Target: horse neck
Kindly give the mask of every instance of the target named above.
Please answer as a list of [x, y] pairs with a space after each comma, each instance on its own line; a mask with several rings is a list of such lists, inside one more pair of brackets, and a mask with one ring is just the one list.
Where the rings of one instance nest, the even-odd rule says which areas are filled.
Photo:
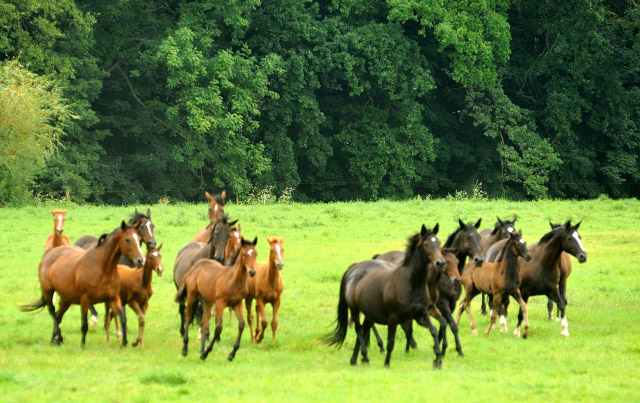
[[427, 282], [428, 267], [427, 266], [429, 262], [422, 260], [421, 251], [415, 251], [410, 261], [406, 262], [395, 271], [400, 275], [405, 275], [409, 277], [411, 286], [413, 288], [424, 288]]
[[150, 259], [148, 255], [144, 266], [143, 269], [142, 279], [141, 284], [143, 289], [149, 289], [151, 284], [152, 278], [153, 268], [151, 263], [149, 262], [153, 259]]
[[122, 254], [118, 246], [118, 244], [121, 236], [113, 235], [108, 236], [106, 240], [98, 247], [94, 249], [98, 253], [103, 253], [106, 257], [105, 262], [105, 266], [103, 267], [103, 271], [105, 275], [109, 275], [117, 272], [117, 265]]
[[231, 283], [238, 286], [246, 283], [247, 275], [247, 271], [245, 268], [244, 259], [242, 256], [238, 256], [235, 263], [232, 267], [231, 272], [233, 273]]
[[504, 268], [505, 276], [508, 283], [510, 279], [511, 280], [519, 280], [519, 276], [518, 255], [515, 254], [513, 250], [513, 244], [514, 243], [510, 242], [505, 245], [507, 249], [505, 256], [501, 264], [502, 268]]
[[272, 252], [271, 251], [269, 257], [269, 261], [267, 264], [267, 279], [270, 284], [275, 285], [279, 276], [279, 272], [276, 266], [274, 257]]
[[556, 264], [559, 260], [563, 251], [561, 242], [562, 242], [561, 236], [554, 236], [548, 241], [546, 243], [540, 244], [538, 250], [542, 249], [540, 253], [541, 258], [540, 259], [544, 270], [548, 270], [555, 269]]

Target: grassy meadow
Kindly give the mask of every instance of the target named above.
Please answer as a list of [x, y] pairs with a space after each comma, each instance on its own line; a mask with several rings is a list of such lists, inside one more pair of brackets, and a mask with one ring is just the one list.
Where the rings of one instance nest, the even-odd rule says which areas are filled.
[[[561, 401], [640, 401], [640, 340], [638, 333], [640, 318], [640, 202], [634, 199], [620, 200], [599, 199], [590, 201], [544, 201], [532, 202], [416, 200], [317, 204], [227, 205], [225, 212], [240, 221], [245, 238], [258, 237], [258, 260], [266, 260], [268, 253], [266, 235], [284, 235], [285, 265], [281, 273], [285, 283], [277, 340], [273, 343], [269, 328], [262, 343], [252, 345], [247, 327], [234, 362], [226, 361], [237, 333], [237, 321], [225, 317], [222, 338], [204, 363], [200, 358], [195, 326], [191, 328], [190, 352], [186, 359], [180, 355], [182, 340], [178, 333], [179, 318], [174, 300], [173, 269], [176, 252], [207, 223], [206, 204], [137, 206], [141, 211], [150, 206], [157, 240], [163, 243], [164, 277], [154, 277], [154, 294], [148, 310], [144, 346], [123, 348], [113, 340], [108, 345], [101, 325], [90, 328], [85, 349], [81, 349], [80, 314], [77, 305], [69, 309], [61, 325], [65, 344], [56, 347], [49, 345], [53, 323], [46, 310], [34, 313], [21, 313], [16, 306], [40, 298], [37, 270], [45, 240], [54, 228], [49, 208], [67, 208], [65, 232], [73, 242], [82, 235], [108, 233], [133, 213], [134, 207], [81, 206], [60, 204], [0, 209], [0, 401], [197, 401], [414, 401], [421, 400], [456, 401], [532, 400]], [[432, 228], [439, 221], [441, 241], [456, 229], [458, 216], [466, 222], [482, 218], [482, 228], [492, 227], [497, 217], [511, 218], [514, 214], [528, 244], [536, 242], [549, 230], [548, 222], [583, 221], [579, 231], [589, 258], [583, 265], [572, 257], [573, 272], [568, 282], [569, 339], [562, 338], [560, 323], [546, 320], [546, 297], [533, 297], [529, 302], [530, 331], [528, 340], [516, 339], [512, 334], [517, 319], [515, 303], [510, 310], [508, 335], [494, 330], [488, 338], [481, 334], [489, 320], [479, 314], [480, 298], [475, 298], [472, 309], [481, 335], [473, 338], [466, 315], [460, 321], [460, 336], [466, 358], [458, 358], [450, 331], [448, 351], [440, 371], [430, 368], [434, 357], [431, 338], [426, 329], [416, 327], [414, 334], [420, 348], [405, 355], [404, 336], [400, 331], [389, 369], [383, 369], [384, 356], [371, 350], [371, 365], [351, 367], [349, 361], [356, 334], [351, 330], [341, 350], [321, 344], [319, 338], [333, 329], [340, 278], [350, 264], [392, 249], [404, 249], [406, 239], [424, 224]], [[130, 341], [137, 335], [137, 318], [128, 310]], [[104, 307], [98, 307], [102, 321]], [[386, 328], [379, 327], [386, 340]]]

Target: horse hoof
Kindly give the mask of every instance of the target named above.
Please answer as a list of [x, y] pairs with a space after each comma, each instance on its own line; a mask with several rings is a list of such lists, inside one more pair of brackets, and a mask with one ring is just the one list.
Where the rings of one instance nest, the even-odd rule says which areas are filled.
[[227, 358], [229, 359], [227, 360], [231, 362], [232, 360], [233, 362], [234, 356], [233, 354], [229, 354]]
[[523, 339], [527, 339], [527, 335], [525, 332], [522, 336]]
[[564, 336], [564, 338], [569, 338], [569, 334], [568, 330], [563, 330], [561, 333], [562, 336]]
[[458, 354], [460, 358], [465, 358], [465, 356], [463, 352], [461, 351], [459, 351]]
[[513, 333], [515, 337], [520, 337], [520, 328], [516, 328], [514, 331], [514, 333]]
[[181, 355], [184, 357], [188, 356], [187, 355], [188, 350], [186, 348], [181, 351]]
[[474, 336], [478, 336], [478, 334], [477, 330], [473, 329], [475, 330], [472, 330], [472, 335]]
[[363, 359], [361, 360], [361, 364], [364, 364], [369, 365], [370, 363], [368, 357], [367, 359]]
[[350, 360], [350, 365], [355, 366], [357, 365], [357, 359], [355, 360]]

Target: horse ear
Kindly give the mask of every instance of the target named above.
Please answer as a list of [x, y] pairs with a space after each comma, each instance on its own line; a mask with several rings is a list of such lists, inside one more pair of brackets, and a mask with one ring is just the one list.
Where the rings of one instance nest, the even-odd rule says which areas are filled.
[[162, 249], [163, 245], [163, 243], [162, 243], [154, 250], [159, 251]]
[[463, 221], [459, 218], [459, 222], [460, 228], [464, 229], [465, 225]]
[[497, 216], [496, 216], [498, 223], [502, 226], [504, 225], [503, 221]]
[[139, 217], [140, 214], [136, 206], [135, 211], [135, 217]]
[[421, 236], [425, 237], [424, 236], [426, 235], [427, 231], [427, 230], [424, 224], [423, 224], [421, 228]]
[[552, 230], [554, 228], [554, 224], [550, 221], [552, 220], [549, 220], [549, 224]]
[[266, 239], [268, 243], [271, 243], [272, 237], [267, 236]]
[[258, 239], [259, 238], [255, 237], [252, 243], [254, 246], [257, 245]]
[[281, 244], [282, 242], [283, 244], [284, 238], [284, 236], [280, 236], [280, 240], [279, 238]]
[[230, 227], [235, 225], [238, 221], [240, 219], [236, 219], [235, 221], [229, 223], [229, 225]]
[[579, 227], [582, 221], [581, 219], [575, 226], [575, 230], [577, 230]]
[[50, 213], [54, 214], [54, 211], [50, 209], [50, 211], [49, 209]]
[[241, 232], [241, 224], [238, 224], [238, 231]]
[[226, 190], [223, 190], [221, 194], [220, 195], [220, 196], [224, 201], [226, 197]]
[[121, 228], [123, 231], [127, 229], [127, 225], [125, 221], [123, 220], [121, 224]]
[[479, 228], [481, 224], [481, 219], [482, 221], [481, 217], [476, 223], [474, 226], [476, 229], [480, 229]]
[[214, 199], [206, 190], [205, 192], [205, 197], [210, 201], [212, 201]]
[[512, 222], [514, 225], [517, 219], [517, 214], [514, 214], [514, 216]]
[[569, 229], [571, 226], [571, 220], [568, 220], [565, 224], [566, 229]]
[[150, 218], [150, 208], [148, 208], [147, 211], [147, 217]]
[[522, 237], [523, 233], [522, 230], [523, 229], [519, 230], [518, 234], [520, 235], [518, 236]]
[[437, 234], [439, 230], [439, 223], [437, 223], [433, 229], [432, 231], [434, 235], [438, 235]]
[[63, 212], [63, 214], [66, 214], [67, 210], [68, 209], [64, 209]]

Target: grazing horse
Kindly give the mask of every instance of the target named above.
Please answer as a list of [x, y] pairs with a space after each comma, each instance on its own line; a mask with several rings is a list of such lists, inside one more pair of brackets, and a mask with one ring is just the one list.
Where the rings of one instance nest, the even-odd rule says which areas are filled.
[[520, 278], [518, 270], [518, 261], [520, 257], [529, 262], [532, 258], [527, 249], [526, 242], [522, 237], [522, 233], [513, 231], [509, 236], [501, 251], [501, 259], [496, 263], [485, 262], [479, 267], [467, 267], [462, 274], [462, 283], [465, 289], [465, 298], [461, 304], [458, 312], [457, 323], [459, 323], [463, 310], [467, 312], [471, 323], [472, 335], [477, 336], [476, 325], [471, 314], [470, 305], [473, 298], [481, 292], [492, 296], [493, 307], [490, 319], [490, 323], [485, 332], [487, 336], [493, 327], [499, 312], [502, 331], [506, 333], [506, 321], [501, 308], [510, 295], [519, 303], [525, 319], [523, 338], [526, 338], [529, 325], [527, 313], [527, 306], [520, 293]]
[[215, 225], [216, 219], [224, 213], [224, 207], [226, 195], [226, 191], [223, 190], [220, 195], [212, 196], [207, 192], [205, 190], [205, 195], [208, 201], [208, 214], [210, 219], [210, 223], [205, 227], [199, 230], [195, 237], [194, 236], [193, 242], [209, 243], [212, 229]]
[[[230, 242], [234, 244], [237, 242], [236, 233], [239, 235], [239, 231], [231, 228], [238, 220], [229, 222], [226, 214], [222, 214], [216, 219], [216, 223], [211, 229], [210, 242], [206, 244], [198, 242], [190, 242], [183, 246], [178, 252], [174, 266], [174, 284], [178, 290], [184, 283], [185, 277], [190, 268], [200, 259], [204, 258], [214, 260], [229, 265], [236, 255], [224, 255]], [[185, 330], [184, 313], [185, 305], [179, 304], [179, 311], [181, 319], [180, 334], [183, 335]], [[201, 313], [198, 311], [198, 318], [201, 318]]]
[[[481, 223], [480, 218], [474, 226], [470, 223], [466, 224], [459, 218], [459, 227], [448, 238], [442, 250], [443, 256], [447, 262], [444, 271], [445, 276], [440, 276], [435, 283], [429, 283], [429, 296], [433, 299], [438, 310], [450, 326], [455, 339], [458, 356], [464, 356], [459, 339], [458, 328], [452, 313], [461, 293], [460, 280], [460, 273], [467, 258], [472, 258], [476, 265], [481, 265], [484, 260], [484, 256], [480, 248], [479, 237], [477, 230]], [[386, 260], [398, 265], [404, 260], [404, 251], [393, 251], [373, 257], [382, 260]], [[382, 342], [374, 326], [373, 329], [382, 352], [383, 351]], [[416, 348], [415, 340], [407, 340], [407, 352], [409, 346]], [[443, 357], [446, 351], [446, 338], [443, 338]], [[432, 315], [437, 319], [441, 317]], [[437, 287], [436, 291], [433, 286]]]
[[69, 239], [66, 234], [63, 233], [64, 229], [65, 216], [67, 209], [63, 210], [50, 210], [53, 216], [54, 224], [54, 228], [53, 233], [49, 235], [45, 243], [44, 247], [44, 251], [54, 247], [65, 245], [69, 245], [70, 243]]
[[[88, 327], [87, 314], [90, 305], [101, 302], [107, 302], [116, 315], [121, 309], [119, 290], [120, 283], [117, 267], [118, 260], [123, 253], [135, 262], [137, 266], [142, 266], [144, 262], [137, 230], [139, 223], [130, 228], [123, 220], [121, 226], [109, 234], [102, 235], [97, 246], [88, 250], [72, 245], [68, 245], [50, 249], [44, 254], [39, 266], [39, 277], [42, 293], [40, 300], [20, 307], [21, 311], [33, 311], [47, 306], [54, 323], [51, 344], [60, 344], [63, 340], [59, 326], [65, 313], [72, 303], [81, 305], [82, 323], [82, 345], [84, 346]], [[54, 292], [60, 296], [59, 308], [56, 313], [52, 300]]]
[[[434, 368], [442, 368], [442, 355], [439, 343], [438, 332], [429, 319], [429, 310], [430, 302], [427, 290], [428, 264], [433, 263], [436, 270], [441, 273], [445, 265], [445, 260], [442, 255], [439, 241], [436, 236], [439, 227], [437, 223], [433, 230], [429, 230], [423, 225], [420, 231], [409, 239], [403, 263], [397, 267], [388, 262], [374, 259], [352, 264], [344, 274], [341, 281], [335, 330], [322, 339], [326, 344], [341, 346], [345, 339], [348, 328], [349, 314], [354, 322], [357, 336], [354, 350], [350, 363], [356, 365], [359, 348], [363, 363], [369, 363], [367, 352], [369, 331], [374, 323], [388, 325], [387, 352], [384, 367], [389, 367], [391, 354], [394, 347], [397, 326], [415, 320], [421, 325], [428, 328], [434, 340], [434, 351], [436, 358], [433, 364]], [[359, 316], [362, 311], [365, 323], [360, 324]]]
[[[146, 215], [140, 212], [136, 208], [134, 213], [129, 220], [129, 225], [135, 225], [140, 239], [140, 244], [145, 243], [148, 248], [154, 249], [156, 246], [156, 242], [153, 231], [154, 227], [150, 215], [150, 209], [148, 209]], [[74, 245], [86, 250], [94, 247], [98, 245], [98, 238], [90, 235], [84, 235], [74, 242]], [[136, 267], [135, 263], [124, 254], [122, 254], [118, 263], [131, 267]], [[98, 321], [96, 308], [92, 304], [89, 308], [91, 312], [90, 324], [95, 325]]]
[[[572, 227], [570, 219], [563, 225], [553, 228], [549, 233], [545, 234], [537, 244], [531, 246], [530, 251], [533, 258], [530, 262], [519, 261], [521, 284], [520, 288], [525, 304], [531, 296], [545, 295], [558, 305], [562, 319], [562, 328], [561, 335], [569, 338], [568, 323], [566, 316], [566, 304], [561, 294], [558, 286], [561, 275], [559, 268], [563, 251], [577, 258], [579, 263], [584, 263], [587, 259], [587, 254], [584, 249], [578, 230], [581, 222]], [[518, 316], [518, 326], [515, 333], [519, 333], [523, 315], [521, 310]]]
[[[203, 317], [201, 323], [201, 334], [206, 335], [209, 331], [209, 322], [213, 306], [215, 303], [216, 316], [216, 326], [214, 336], [205, 350], [206, 337], [202, 337], [200, 359], [205, 360], [212, 349], [215, 342], [220, 340], [220, 335], [222, 331], [222, 318], [224, 310], [227, 306], [233, 307], [238, 321], [238, 335], [232, 351], [228, 356], [229, 361], [233, 360], [240, 345], [241, 336], [245, 325], [243, 314], [242, 302], [248, 293], [247, 276], [255, 276], [256, 254], [257, 237], [251, 243], [243, 238], [242, 245], [234, 264], [230, 266], [226, 266], [215, 260], [207, 259], [199, 259], [187, 274], [184, 282], [176, 294], [176, 302], [186, 305], [185, 314], [187, 324], [191, 323], [193, 316], [193, 307], [200, 298], [203, 304]], [[187, 356], [189, 336], [188, 337], [188, 328], [184, 331], [182, 355]]]
[[[488, 228], [484, 229], [480, 232], [480, 244], [482, 251], [487, 258], [488, 251], [491, 246], [497, 242], [509, 238], [510, 233], [515, 232], [515, 223], [517, 219], [517, 215], [514, 214], [513, 220], [502, 220], [496, 215], [497, 221], [495, 224], [493, 229]], [[481, 299], [481, 311], [484, 316], [486, 313], [485, 295], [483, 292]], [[464, 269], [464, 264], [463, 262], [460, 271], [462, 273]], [[490, 300], [488, 304], [492, 304]]]
[[[134, 341], [133, 346], [142, 345], [145, 326], [145, 317], [149, 300], [153, 294], [152, 281], [152, 273], [155, 271], [158, 276], [162, 276], [164, 269], [161, 263], [162, 257], [160, 253], [162, 244], [156, 249], [147, 248], [146, 262], [142, 270], [137, 269], [133, 269], [128, 266], [119, 264], [117, 268], [120, 279], [120, 297], [122, 308], [120, 312], [120, 317], [122, 325], [122, 344], [127, 345], [127, 325], [126, 316], [123, 314], [127, 305], [137, 314], [139, 325], [137, 339]], [[109, 341], [109, 330], [111, 318], [109, 305], [105, 303], [105, 326], [107, 337], [107, 341]], [[116, 317], [116, 330], [118, 335], [118, 321]]]
[[[247, 320], [251, 334], [252, 341], [258, 343], [262, 341], [268, 323], [265, 308], [266, 303], [272, 304], [272, 312], [273, 310], [271, 325], [273, 339], [275, 342], [278, 323], [277, 316], [281, 301], [281, 295], [284, 287], [282, 278], [279, 271], [284, 267], [283, 256], [284, 252], [283, 243], [283, 237], [267, 237], [267, 241], [270, 246], [269, 261], [266, 263], [257, 263], [255, 276], [247, 278], [248, 288], [248, 293], [245, 299], [245, 304], [247, 312]], [[253, 319], [251, 312], [252, 300], [256, 298], [256, 324], [255, 333], [252, 331]]]

